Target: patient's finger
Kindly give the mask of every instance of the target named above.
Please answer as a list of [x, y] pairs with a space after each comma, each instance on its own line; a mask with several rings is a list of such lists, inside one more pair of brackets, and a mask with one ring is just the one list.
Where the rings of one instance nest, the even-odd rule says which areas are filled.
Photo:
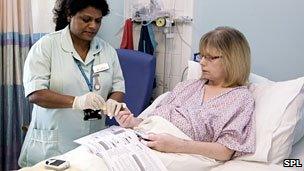
[[133, 115], [130, 115], [127, 117], [126, 118], [124, 123], [126, 124], [129, 124], [130, 123], [132, 118], [133, 118]]
[[148, 139], [152, 141], [158, 140], [157, 139], [157, 135], [154, 133], [148, 133]]
[[121, 117], [121, 121], [124, 125], [125, 124], [127, 119], [130, 115], [128, 114], [124, 115]]
[[119, 111], [117, 115], [117, 116], [121, 116], [127, 114], [131, 114], [131, 112], [127, 110], [121, 110], [123, 111]]
[[120, 119], [123, 124], [124, 124], [126, 119], [127, 119], [128, 115], [123, 115], [123, 117], [122, 115]]
[[130, 112], [126, 111], [121, 111], [116, 115], [116, 119], [117, 118], [120, 120], [122, 116], [126, 115], [130, 115]]
[[141, 141], [145, 141], [145, 145], [151, 148], [155, 148], [156, 146], [156, 142], [151, 140], [152, 141], [147, 141], [143, 140]]

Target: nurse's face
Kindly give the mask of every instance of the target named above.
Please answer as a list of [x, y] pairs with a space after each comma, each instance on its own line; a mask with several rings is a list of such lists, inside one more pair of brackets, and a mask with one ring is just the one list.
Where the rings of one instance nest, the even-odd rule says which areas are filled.
[[81, 40], [87, 41], [91, 41], [97, 33], [101, 25], [102, 16], [102, 12], [99, 10], [93, 7], [88, 7], [78, 12], [73, 16], [71, 16], [70, 21], [70, 30], [73, 35], [74, 36]]

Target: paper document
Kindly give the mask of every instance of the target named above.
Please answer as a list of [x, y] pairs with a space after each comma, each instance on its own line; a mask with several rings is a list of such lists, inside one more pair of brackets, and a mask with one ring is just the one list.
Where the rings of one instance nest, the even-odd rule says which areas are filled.
[[130, 129], [126, 129], [118, 126], [111, 126], [111, 127], [92, 134], [86, 136], [76, 140], [74, 142], [88, 147], [92, 153], [104, 159], [107, 166], [110, 171], [123, 171], [127, 170], [136, 171], [165, 171], [167, 170], [159, 158], [154, 154], [152, 150], [140, 142], [134, 131]]

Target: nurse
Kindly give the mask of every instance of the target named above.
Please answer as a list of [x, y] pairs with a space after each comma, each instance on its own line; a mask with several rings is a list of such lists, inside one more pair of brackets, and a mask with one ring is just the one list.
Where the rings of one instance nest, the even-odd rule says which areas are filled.
[[18, 162], [21, 167], [30, 166], [35, 164], [42, 160], [64, 153], [78, 146], [73, 140], [105, 128], [105, 115], [102, 115], [101, 119], [95, 120], [84, 120], [84, 110], [98, 110], [102, 109], [107, 115], [113, 115], [119, 111], [123, 105], [122, 103], [125, 90], [124, 80], [119, 62], [115, 49], [96, 35], [101, 25], [102, 18], [109, 13], [109, 8], [106, 0], [57, 0], [54, 10], [54, 20], [56, 24], [55, 32], [47, 35], [40, 39], [31, 49], [25, 62], [23, 79], [25, 95], [34, 105], [32, 113], [32, 119], [24, 142]]

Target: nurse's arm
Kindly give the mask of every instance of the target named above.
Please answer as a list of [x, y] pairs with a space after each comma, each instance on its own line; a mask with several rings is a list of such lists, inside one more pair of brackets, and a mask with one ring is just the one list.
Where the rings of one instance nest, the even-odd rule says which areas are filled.
[[47, 89], [42, 89], [44, 90], [38, 90], [28, 95], [28, 98], [30, 102], [42, 107], [47, 108], [71, 108], [75, 97], [67, 95], [63, 95]]
[[116, 91], [118, 92], [112, 92], [109, 97], [110, 98], [117, 101], [118, 102], [123, 102], [124, 100], [124, 93], [120, 92]]

